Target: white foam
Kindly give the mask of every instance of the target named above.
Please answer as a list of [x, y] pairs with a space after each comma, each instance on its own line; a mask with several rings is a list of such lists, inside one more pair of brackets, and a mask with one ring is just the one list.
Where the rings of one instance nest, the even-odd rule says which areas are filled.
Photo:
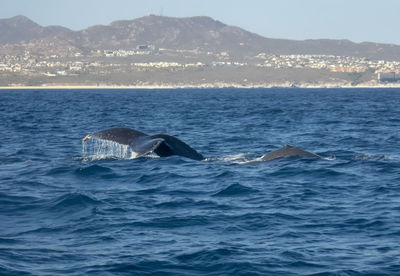
[[90, 138], [82, 142], [82, 156], [84, 160], [97, 160], [113, 158], [120, 159], [134, 159], [138, 157], [138, 154], [131, 149], [128, 145], [123, 145], [112, 141], [106, 140], [90, 137]]
[[239, 153], [239, 154], [223, 156], [223, 157], [210, 158], [206, 158], [205, 161], [217, 161], [230, 163], [237, 164], [245, 164], [253, 162], [256, 162], [261, 160], [261, 157], [257, 158], [254, 158], [251, 154], [247, 153]]
[[322, 159], [328, 161], [332, 161], [336, 160], [336, 156], [332, 156], [330, 157], [321, 157]]
[[369, 160], [380, 161], [389, 161], [393, 160], [393, 157], [385, 155], [377, 155], [369, 154], [365, 153], [367, 154], [358, 154], [353, 157], [354, 160], [358, 160], [365, 161]]

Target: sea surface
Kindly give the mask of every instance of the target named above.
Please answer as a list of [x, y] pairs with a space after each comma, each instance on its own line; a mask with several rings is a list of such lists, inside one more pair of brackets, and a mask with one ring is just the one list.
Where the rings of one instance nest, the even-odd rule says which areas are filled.
[[[42, 90], [0, 91], [0, 275], [363, 275], [400, 275], [400, 89], [176, 89], [172, 90]], [[178, 156], [166, 157], [117, 158], [107, 153], [90, 154], [81, 143], [86, 134], [113, 127], [128, 127], [150, 134], [163, 133], [176, 136], [208, 158], [202, 162]], [[321, 160], [292, 158], [257, 163], [257, 158], [288, 143], [325, 157]]]

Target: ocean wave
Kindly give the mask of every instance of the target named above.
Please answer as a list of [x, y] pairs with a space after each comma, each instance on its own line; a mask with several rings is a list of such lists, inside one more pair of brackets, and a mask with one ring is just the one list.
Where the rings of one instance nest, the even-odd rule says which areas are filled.
[[164, 187], [154, 187], [156, 188], [151, 188], [138, 190], [134, 191], [136, 194], [141, 195], [148, 195], [157, 194], [161, 193], [164, 189]]
[[344, 230], [345, 229], [351, 229], [355, 231], [366, 230], [373, 230], [377, 231], [377, 230], [382, 232], [386, 230], [389, 230], [389, 228], [386, 228], [386, 222], [380, 219], [370, 218], [352, 218], [344, 221], [339, 225], [342, 226]]
[[161, 209], [168, 208], [179, 208], [192, 207], [195, 205], [197, 205], [195, 201], [196, 200], [189, 199], [185, 198], [187, 199], [168, 201], [159, 203], [154, 206], [157, 208], [163, 208]]
[[61, 166], [63, 167], [58, 167], [50, 169], [45, 175], [52, 176], [58, 175], [65, 174], [69, 173], [74, 170], [70, 167], [72, 166]]
[[192, 216], [178, 216], [160, 217], [145, 221], [140, 221], [132, 223], [132, 226], [140, 227], [153, 228], [163, 228], [167, 229], [180, 228], [196, 226], [204, 226], [210, 224], [210, 218], [207, 216], [197, 215]]
[[327, 267], [327, 265], [322, 265], [314, 262], [304, 261], [295, 261], [289, 263], [288, 266], [297, 269], [306, 269], [309, 271], [313, 270], [316, 268], [322, 269], [326, 269]]
[[137, 178], [136, 182], [145, 184], [146, 183], [155, 183], [169, 180], [169, 179], [173, 181], [177, 181], [188, 178], [184, 176], [176, 173], [166, 172], [154, 173], [154, 172], [150, 174], [142, 174]]
[[0, 158], [0, 165], [2, 166], [11, 165], [16, 163], [25, 162], [26, 160], [27, 159], [23, 157], [9, 156], [4, 156]]
[[35, 236], [39, 235], [48, 236], [50, 235], [64, 233], [67, 229], [65, 226], [61, 225], [54, 225], [52, 226], [47, 226], [33, 227], [30, 229], [23, 229], [23, 231], [19, 232], [17, 232], [18, 236]]
[[33, 214], [36, 216], [53, 218], [53, 215], [58, 213], [69, 214], [74, 214], [83, 210], [94, 208], [103, 204], [104, 203], [90, 196], [78, 193], [68, 193], [51, 199], [23, 196], [3, 196], [0, 192], [0, 206], [3, 211], [8, 213], [12, 213], [16, 216], [20, 216], [24, 217]]
[[23, 241], [15, 239], [9, 238], [0, 238], [0, 244], [3, 245], [14, 245], [23, 243]]
[[209, 263], [218, 262], [222, 260], [224, 261], [225, 260], [231, 256], [234, 257], [242, 253], [244, 253], [239, 250], [234, 248], [219, 248], [215, 249], [203, 249], [198, 251], [187, 253], [181, 254], [177, 256], [174, 257], [181, 262], [185, 263], [190, 264]]
[[211, 276], [228, 275], [252, 275], [256, 276], [267, 275], [274, 275], [262, 264], [254, 264], [249, 262], [229, 259], [227, 255], [223, 261], [214, 260], [210, 262], [198, 262], [195, 266], [190, 263], [185, 263], [181, 261], [155, 260], [143, 260], [135, 262], [122, 262], [113, 264], [101, 265], [87, 268], [86, 270], [88, 274], [98, 274], [105, 271], [110, 273], [112, 275], [118, 274], [129, 275], [172, 275], [176, 276], [191, 275], [207, 275]]
[[230, 227], [234, 226], [236, 230], [240, 232], [245, 231], [257, 231], [269, 229], [273, 228], [275, 229], [279, 229], [281, 225], [300, 224], [304, 221], [303, 217], [285, 213], [279, 212], [243, 212], [236, 215], [217, 215], [209, 219], [212, 222], [218, 221], [221, 222], [225, 225], [224, 229], [226, 229], [228, 235], [230, 233], [228, 229], [233, 229]]
[[17, 269], [10, 265], [11, 266], [5, 266], [2, 264], [0, 264], [0, 273], [1, 275], [14, 276], [26, 276], [35, 275], [31, 273], [20, 269]]
[[118, 177], [118, 175], [113, 172], [113, 170], [107, 167], [95, 164], [85, 167], [76, 169], [75, 172], [76, 175], [84, 177], [99, 176], [99, 177], [108, 178]]
[[40, 206], [41, 201], [40, 198], [29, 196], [14, 196], [9, 194], [1, 193], [0, 191], [0, 206], [2, 211], [6, 213], [11, 213], [19, 211], [21, 212], [26, 210], [28, 211], [34, 209], [38, 206]]
[[321, 177], [324, 178], [341, 177], [339, 176], [353, 175], [350, 173], [344, 172], [328, 168], [320, 168], [318, 167], [314, 169], [302, 169], [298, 167], [289, 166], [289, 165], [287, 166], [278, 168], [277, 170], [271, 173], [271, 176], [278, 177], [288, 177], [301, 176], [320, 179]]
[[97, 206], [103, 204], [103, 202], [96, 199], [87, 195], [79, 193], [69, 193], [61, 196], [51, 201], [47, 204], [47, 208], [52, 211], [75, 212], [78, 210], [85, 209], [91, 207]]
[[221, 197], [240, 196], [246, 196], [246, 195], [259, 192], [259, 190], [255, 189], [242, 185], [236, 183], [230, 185], [224, 189], [223, 189], [215, 194], [214, 195], [214, 196]]
[[172, 200], [159, 203], [154, 205], [154, 207], [162, 209], [181, 209], [190, 208], [212, 210], [216, 210], [214, 209], [223, 210], [230, 209], [231, 207], [227, 205], [221, 204], [217, 202], [209, 200], [196, 200], [187, 198], [183, 198], [185, 199]]

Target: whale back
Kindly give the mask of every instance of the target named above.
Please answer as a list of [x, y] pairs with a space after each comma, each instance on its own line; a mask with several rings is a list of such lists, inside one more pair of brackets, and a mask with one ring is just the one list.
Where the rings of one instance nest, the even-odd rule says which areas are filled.
[[158, 134], [149, 137], [155, 139], [163, 139], [163, 142], [153, 151], [161, 157], [165, 157], [173, 155], [177, 155], [186, 157], [191, 159], [198, 160], [202, 160], [204, 159], [203, 155], [202, 155], [185, 143], [175, 137], [163, 134]]
[[288, 145], [287, 144], [284, 148], [271, 152], [261, 157], [261, 161], [269, 161], [280, 158], [295, 157], [319, 158], [321, 157], [317, 155], [303, 150], [301, 148]]

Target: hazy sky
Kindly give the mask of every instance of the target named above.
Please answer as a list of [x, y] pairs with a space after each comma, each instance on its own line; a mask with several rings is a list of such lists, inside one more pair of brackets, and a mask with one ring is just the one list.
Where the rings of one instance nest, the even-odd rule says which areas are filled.
[[0, 18], [7, 18], [21, 14], [44, 26], [53, 25], [61, 25], [75, 30], [79, 30], [95, 24], [108, 24], [115, 20], [139, 18], [149, 13], [177, 17], [184, 17], [200, 15], [206, 15], [230, 25], [234, 25], [264, 36], [273, 38], [304, 39], [329, 38], [334, 39], [349, 39], [356, 42], [368, 41], [400, 44], [400, 0], [200, 0], [196, 1], [192, 0], [1, 0]]

